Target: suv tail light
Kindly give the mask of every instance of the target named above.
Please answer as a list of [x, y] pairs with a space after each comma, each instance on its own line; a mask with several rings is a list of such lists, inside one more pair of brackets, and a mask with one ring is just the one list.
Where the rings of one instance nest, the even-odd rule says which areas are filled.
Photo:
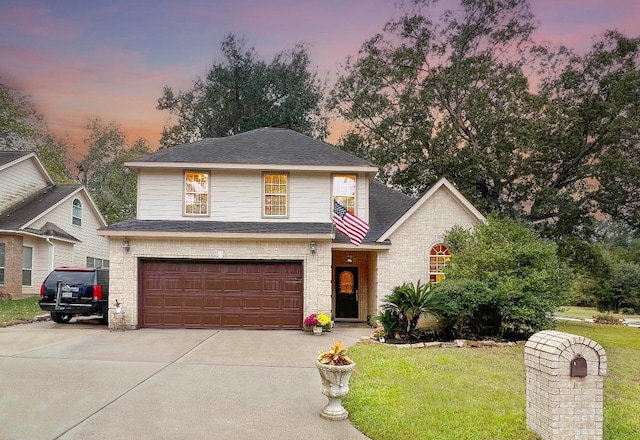
[[43, 298], [44, 296], [45, 291], [45, 287], [44, 282], [42, 285], [41, 283], [40, 292], [40, 298]]
[[93, 288], [93, 300], [95, 301], [102, 300], [102, 286], [98, 285], [94, 285]]

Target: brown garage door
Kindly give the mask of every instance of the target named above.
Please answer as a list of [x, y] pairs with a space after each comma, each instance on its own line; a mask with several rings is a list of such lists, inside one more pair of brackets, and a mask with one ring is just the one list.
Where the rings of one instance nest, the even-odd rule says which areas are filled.
[[179, 260], [147, 260], [140, 263], [139, 307], [140, 327], [187, 328], [234, 328], [257, 329], [302, 329], [303, 297], [302, 264], [298, 262], [257, 262], [237, 261], [231, 262]]

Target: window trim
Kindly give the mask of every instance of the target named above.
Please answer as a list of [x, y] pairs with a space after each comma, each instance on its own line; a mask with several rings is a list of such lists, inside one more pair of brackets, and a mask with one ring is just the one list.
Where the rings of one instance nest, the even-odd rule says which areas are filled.
[[[429, 248], [428, 257], [428, 278], [430, 282], [437, 284], [444, 280], [446, 275], [443, 270], [447, 265], [451, 257], [451, 251], [449, 246], [441, 242], [435, 244]], [[440, 270], [433, 270], [432, 262], [432, 258], [436, 259], [435, 268]], [[436, 248], [439, 248], [434, 255], [433, 253]], [[434, 275], [435, 280], [431, 279]], [[444, 260], [441, 262], [436, 260]]]
[[[266, 219], [277, 218], [289, 218], [290, 210], [289, 212], [290, 202], [289, 190], [290, 188], [290, 177], [289, 173], [283, 172], [272, 172], [266, 171], [262, 173], [262, 218]], [[269, 176], [284, 176], [286, 179], [285, 190], [286, 190], [284, 194], [285, 198], [285, 214], [267, 214], [266, 211], [267, 206], [266, 199], [267, 195], [266, 190], [266, 184], [267, 186], [266, 177]], [[279, 194], [273, 193], [269, 195], [281, 195]]]
[[[183, 202], [182, 206], [183, 216], [188, 217], [209, 217], [211, 210], [211, 171], [195, 170], [185, 170], [183, 173], [183, 188], [182, 192], [183, 196]], [[202, 174], [206, 175], [207, 180], [206, 187], [207, 202], [206, 203], [206, 213], [187, 213], [187, 175], [190, 173], [195, 173]]]
[[[23, 245], [23, 251], [22, 274], [22, 286], [28, 287], [33, 286], [34, 256], [34, 250], [33, 246], [29, 246]], [[30, 267], [26, 268], [24, 262], [25, 264], [25, 257], [24, 253], [27, 248], [31, 250], [31, 256]], [[28, 284], [24, 284], [25, 271], [29, 271], [29, 275], [30, 283]]]
[[[72, 202], [72, 224], [78, 226], [82, 226], [83, 208], [82, 201], [78, 198], [74, 198]], [[78, 213], [78, 215], [75, 214]]]
[[354, 215], [357, 215], [358, 197], [358, 174], [339, 173], [337, 174], [331, 174], [331, 205], [330, 212], [333, 213], [333, 202], [336, 201], [336, 197], [349, 197], [351, 196], [340, 195], [336, 195], [334, 191], [335, 185], [335, 179], [338, 178], [352, 177], [354, 181], [353, 207], [353, 211], [349, 210], [349, 207], [344, 204], [339, 202], [342, 205], [347, 209], [347, 211]]

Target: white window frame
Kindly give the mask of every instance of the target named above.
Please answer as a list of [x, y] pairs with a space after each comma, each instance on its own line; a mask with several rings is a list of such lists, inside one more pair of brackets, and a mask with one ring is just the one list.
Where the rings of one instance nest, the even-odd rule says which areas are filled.
[[[22, 286], [33, 286], [33, 266], [34, 254], [32, 246], [23, 246], [22, 280]], [[25, 267], [25, 252], [29, 248], [31, 256], [29, 264], [30, 267]], [[25, 279], [25, 275], [27, 272], [29, 275], [29, 284], [24, 283]]]
[[[332, 199], [331, 208], [331, 212], [333, 212], [333, 201], [337, 201], [353, 215], [357, 215], [357, 190], [358, 182], [356, 174], [333, 174], [331, 182]], [[349, 194], [348, 191], [336, 191], [336, 186], [341, 187], [348, 187], [345, 185], [341, 185], [337, 183], [337, 179], [344, 179], [347, 178], [353, 178], [353, 194]], [[348, 199], [353, 199], [353, 204], [347, 202]]]
[[[263, 202], [262, 213], [263, 218], [289, 218], [289, 193], [290, 177], [288, 173], [274, 172], [264, 172], [262, 180], [263, 197], [262, 198]], [[269, 206], [273, 208], [274, 205], [269, 205], [266, 200], [270, 197], [284, 197], [284, 213], [273, 214], [267, 213], [267, 209]], [[284, 185], [281, 182], [277, 183], [271, 183], [271, 185], [280, 186], [284, 186], [285, 192], [284, 193], [278, 192], [267, 192], [267, 176], [275, 176], [280, 178], [284, 177], [285, 181]], [[282, 205], [276, 205], [277, 207]]]
[[72, 204], [72, 224], [77, 226], [81, 226], [82, 224], [83, 208], [81, 200], [78, 198], [74, 198]]
[[[184, 184], [183, 189], [183, 215], [191, 217], [206, 217], [210, 216], [210, 203], [211, 205], [210, 197], [211, 177], [210, 172], [199, 170], [189, 170], [184, 172], [183, 179]], [[189, 191], [189, 185], [188, 176], [191, 174], [201, 174], [206, 176], [206, 183], [204, 186], [205, 192]], [[206, 195], [206, 202], [204, 203], [189, 202], [190, 197], [201, 196]], [[188, 205], [193, 207], [198, 206], [200, 212], [189, 212]], [[203, 207], [205, 212], [201, 212]], [[198, 183], [194, 181], [196, 185]]]
[[[448, 264], [451, 257], [451, 250], [449, 246], [443, 243], [437, 243], [429, 248], [428, 257], [428, 272], [429, 276], [428, 278], [432, 283], [436, 284], [445, 279], [445, 274], [443, 270]], [[439, 248], [436, 254], [432, 256], [432, 252], [437, 248]], [[444, 247], [447, 251], [441, 251], [442, 247]], [[435, 264], [431, 263], [435, 260]], [[435, 281], [431, 278], [434, 277]]]

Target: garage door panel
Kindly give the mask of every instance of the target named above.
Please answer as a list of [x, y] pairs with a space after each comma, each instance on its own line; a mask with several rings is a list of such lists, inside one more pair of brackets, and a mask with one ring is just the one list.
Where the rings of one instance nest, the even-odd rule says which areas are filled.
[[218, 328], [287, 329], [298, 329], [302, 327], [303, 289], [302, 278], [302, 264], [298, 262], [283, 262], [181, 261], [169, 261], [155, 260], [141, 262], [140, 291], [140, 325], [144, 327]]

